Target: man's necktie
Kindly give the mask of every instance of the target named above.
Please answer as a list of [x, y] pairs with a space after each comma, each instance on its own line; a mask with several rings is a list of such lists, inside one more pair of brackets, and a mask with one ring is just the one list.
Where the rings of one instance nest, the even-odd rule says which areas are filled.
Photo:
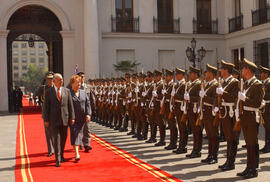
[[60, 102], [61, 100], [61, 92], [59, 87], [58, 92], [58, 96]]

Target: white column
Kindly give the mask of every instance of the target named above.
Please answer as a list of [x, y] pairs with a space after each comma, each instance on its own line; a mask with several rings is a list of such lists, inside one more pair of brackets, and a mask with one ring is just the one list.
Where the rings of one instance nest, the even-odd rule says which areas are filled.
[[63, 41], [63, 72], [64, 84], [67, 85], [69, 81], [69, 80], [74, 73], [75, 68], [75, 64], [77, 64], [78, 63], [75, 57], [75, 52], [74, 52], [76, 44], [75, 43], [75, 32], [71, 31], [61, 31], [60, 33], [62, 37]]
[[85, 66], [84, 70], [87, 77], [94, 78], [95, 76], [98, 77], [99, 75], [99, 30], [97, 6], [97, 0], [84, 0], [84, 60]]
[[0, 30], [0, 66], [0, 86], [1, 84], [0, 91], [0, 96], [1, 100], [0, 105], [0, 111], [8, 111], [8, 88], [7, 69], [7, 40], [8, 30]]

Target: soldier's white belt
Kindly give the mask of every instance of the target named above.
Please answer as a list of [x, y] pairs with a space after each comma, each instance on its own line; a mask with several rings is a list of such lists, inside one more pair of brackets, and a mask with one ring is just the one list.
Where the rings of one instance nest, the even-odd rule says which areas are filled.
[[166, 99], [166, 102], [170, 102], [170, 99]]
[[244, 105], [243, 110], [253, 112], [255, 112], [256, 118], [256, 122], [259, 123], [260, 123], [260, 112], [259, 108], [256, 108], [245, 106]]
[[175, 100], [176, 103], [181, 103], [182, 105], [183, 101], [179, 100]]
[[234, 114], [233, 108], [235, 104], [234, 103], [222, 102], [222, 104], [221, 105], [225, 107], [225, 113], [224, 116], [221, 116], [222, 119], [226, 117], [227, 113], [227, 108], [226, 107], [229, 107], [229, 116], [232, 118]]
[[265, 102], [264, 100], [265, 104], [270, 104], [270, 100], [265, 100]]
[[213, 105], [205, 102], [203, 104], [206, 106], [213, 107]]
[[234, 103], [222, 102], [222, 106], [234, 107], [232, 106], [236, 105]]

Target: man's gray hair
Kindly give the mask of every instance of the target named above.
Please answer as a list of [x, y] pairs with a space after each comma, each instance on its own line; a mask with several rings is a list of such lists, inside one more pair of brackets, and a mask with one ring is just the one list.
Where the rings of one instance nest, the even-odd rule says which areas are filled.
[[57, 78], [58, 77], [62, 78], [62, 75], [59, 73], [55, 73], [53, 79]]

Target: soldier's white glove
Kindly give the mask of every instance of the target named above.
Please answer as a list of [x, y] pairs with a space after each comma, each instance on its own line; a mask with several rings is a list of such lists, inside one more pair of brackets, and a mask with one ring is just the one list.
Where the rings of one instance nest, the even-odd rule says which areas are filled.
[[172, 90], [171, 94], [172, 98], [175, 94], [175, 90]]
[[137, 88], [135, 88], [135, 92], [138, 93], [139, 91], [139, 89]]
[[116, 92], [112, 91], [112, 95], [115, 95], [115, 93]]
[[145, 106], [144, 105], [143, 101], [142, 103], [141, 101], [141, 107]]
[[173, 111], [173, 106], [174, 105], [170, 104], [170, 111]]
[[142, 92], [142, 96], [145, 97], [146, 96], [146, 92]]
[[153, 91], [152, 94], [154, 97], [157, 97], [157, 92], [155, 91]]
[[204, 90], [200, 90], [199, 95], [202, 99], [205, 95], [205, 91]]
[[219, 108], [217, 107], [216, 108], [215, 106], [214, 111], [216, 114], [219, 110]]
[[95, 91], [95, 95], [99, 94], [97, 93], [99, 92]]
[[108, 92], [108, 95], [111, 95], [111, 92]]
[[239, 91], [238, 94], [238, 99], [243, 100], [241, 101], [245, 101], [246, 97], [245, 93]]
[[133, 97], [132, 96], [132, 92], [129, 92], [128, 95], [129, 98]]
[[163, 95], [167, 93], [168, 92], [164, 89], [163, 88], [162, 93]]
[[[199, 106], [198, 105], [197, 113], [200, 113], [201, 111], [201, 107]], [[196, 111], [195, 110], [195, 112], [196, 112]]]
[[219, 95], [223, 95], [224, 91], [225, 90], [221, 87], [217, 87], [219, 88], [216, 88], [216, 93]]
[[188, 101], [190, 100], [190, 98], [189, 93], [185, 93], [184, 95], [184, 99]]

